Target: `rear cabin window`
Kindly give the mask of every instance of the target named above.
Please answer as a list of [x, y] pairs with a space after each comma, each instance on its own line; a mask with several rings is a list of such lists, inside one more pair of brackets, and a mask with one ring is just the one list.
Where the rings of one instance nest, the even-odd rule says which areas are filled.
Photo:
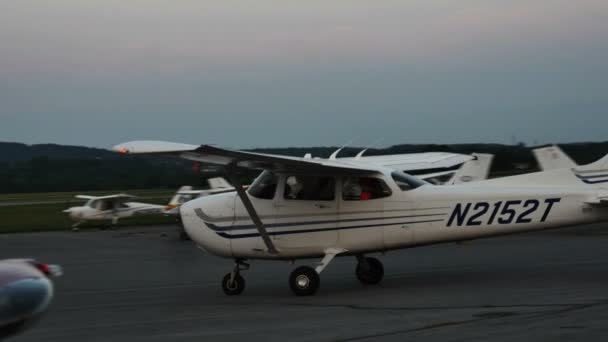
[[346, 201], [363, 201], [389, 197], [392, 193], [387, 184], [382, 180], [377, 178], [363, 177], [349, 177], [344, 179], [342, 197]]
[[332, 177], [325, 177], [292, 175], [285, 178], [284, 199], [289, 200], [318, 201], [331, 201], [335, 200], [335, 179]]
[[252, 196], [261, 199], [273, 199], [277, 188], [278, 182], [278, 177], [270, 171], [264, 171], [254, 182], [248, 189], [248, 193]]
[[404, 173], [400, 172], [393, 172], [391, 175], [393, 179], [399, 188], [404, 191], [412, 190], [417, 188], [428, 183], [420, 179]]

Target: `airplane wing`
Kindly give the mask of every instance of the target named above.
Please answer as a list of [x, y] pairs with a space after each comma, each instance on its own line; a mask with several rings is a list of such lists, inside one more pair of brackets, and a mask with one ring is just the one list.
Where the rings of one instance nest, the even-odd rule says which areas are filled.
[[98, 200], [122, 199], [133, 199], [137, 197], [135, 196], [134, 196], [126, 194], [114, 194], [116, 195], [96, 196], [80, 195], [76, 195], [75, 198], [89, 200], [93, 199]]
[[418, 170], [428, 170], [434, 173], [449, 171], [448, 169], [457, 166], [474, 159], [474, 157], [470, 155], [459, 154], [443, 152], [430, 152], [424, 153], [401, 154], [363, 157], [345, 158], [340, 158], [336, 160], [359, 164], [360, 165], [372, 165], [384, 167], [406, 172]]
[[227, 166], [226, 168], [237, 193], [256, 227], [270, 254], [279, 254], [277, 250], [269, 236], [264, 225], [243, 188], [239, 183], [239, 180], [230, 169], [237, 168], [243, 168], [311, 175], [370, 175], [379, 173], [381, 168], [373, 165], [359, 165], [343, 161], [280, 156], [224, 149], [206, 145], [199, 146], [151, 141], [136, 141], [121, 144], [114, 147], [113, 150], [124, 154], [133, 154], [150, 153], [176, 156], [187, 159], [202, 162]]
[[93, 196], [81, 195], [76, 195], [75, 198], [86, 200], [97, 199], [98, 197]]
[[451, 180], [448, 181], [448, 184], [461, 184], [469, 182], [473, 182], [487, 179], [492, 163], [494, 156], [493, 154], [489, 154], [473, 153], [472, 155], [474, 159], [466, 162], [455, 172]]
[[365, 165], [345, 160], [332, 160], [282, 156], [224, 149], [208, 145], [199, 146], [175, 143], [154, 141], [135, 141], [117, 145], [112, 150], [124, 154], [155, 154], [175, 156], [190, 160], [219, 165], [261, 170], [269, 170], [277, 172], [286, 172], [311, 175], [371, 175], [379, 172], [380, 165]]

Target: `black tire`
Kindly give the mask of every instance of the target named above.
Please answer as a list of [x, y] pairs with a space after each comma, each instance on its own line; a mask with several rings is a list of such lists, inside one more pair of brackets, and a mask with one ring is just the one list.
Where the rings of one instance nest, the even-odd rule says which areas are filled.
[[308, 266], [302, 266], [295, 269], [290, 275], [289, 280], [289, 284], [291, 289], [296, 296], [307, 296], [314, 295], [317, 291], [320, 285], [320, 279], [318, 273], [312, 268]]
[[356, 271], [356, 275], [358, 279], [362, 284], [369, 285], [374, 285], [379, 283], [383, 280], [384, 272], [383, 264], [376, 258], [369, 257], [365, 259], [368, 267], [367, 268], [360, 263], [357, 264]]
[[180, 240], [185, 241], [190, 241], [191, 239], [189, 235], [187, 233], [183, 227], [184, 226], [179, 226], [179, 236]]
[[230, 281], [231, 273], [227, 273], [224, 277], [222, 281], [222, 289], [226, 295], [230, 296], [239, 295], [244, 291], [245, 287], [245, 279], [239, 274], [235, 275], [234, 279], [232, 283]]

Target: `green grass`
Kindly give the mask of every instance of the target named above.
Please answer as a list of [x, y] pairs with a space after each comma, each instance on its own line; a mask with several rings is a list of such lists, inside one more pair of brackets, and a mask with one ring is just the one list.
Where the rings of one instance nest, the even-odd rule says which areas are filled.
[[[100, 195], [117, 193], [122, 191], [104, 191], [102, 192], [85, 192], [75, 193], [71, 192], [57, 193], [4, 194], [0, 195], [0, 233], [9, 233], [43, 231], [70, 230], [73, 223], [62, 211], [71, 206], [79, 205], [84, 202], [73, 198], [75, 194]], [[139, 201], [147, 203], [166, 204], [173, 194], [173, 190], [134, 190], [125, 192], [139, 197], [133, 201]], [[160, 215], [137, 217], [119, 220], [118, 226], [135, 225], [148, 225], [174, 223], [175, 219]], [[92, 222], [81, 225], [80, 229], [108, 227], [109, 223]], [[9, 205], [12, 203], [21, 203], [21, 205]]]

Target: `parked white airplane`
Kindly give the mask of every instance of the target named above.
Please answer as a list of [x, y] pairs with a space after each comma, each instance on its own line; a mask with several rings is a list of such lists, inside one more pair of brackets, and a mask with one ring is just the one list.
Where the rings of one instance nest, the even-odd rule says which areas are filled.
[[[300, 266], [291, 273], [288, 284], [296, 295], [313, 295], [320, 286], [320, 274], [336, 256], [355, 256], [358, 262], [355, 273], [363, 284], [379, 284], [384, 274], [382, 263], [377, 259], [365, 255], [389, 250], [460, 241], [603, 221], [608, 221], [608, 156], [593, 164], [575, 169], [562, 169], [476, 182], [471, 184], [435, 186], [387, 166], [362, 160], [334, 160], [288, 157], [222, 149], [217, 147], [143, 141], [124, 143], [114, 148], [121, 153], [150, 153], [171, 155], [202, 162], [224, 165], [237, 191], [197, 199], [184, 204], [180, 210], [185, 229], [199, 247], [218, 256], [235, 259], [236, 267], [222, 279], [222, 288], [227, 295], [238, 295], [245, 289], [245, 281], [240, 272], [249, 268], [246, 259], [294, 260], [312, 258], [322, 258], [316, 267]], [[264, 170], [247, 191], [243, 190], [235, 173], [242, 168]]]
[[87, 200], [85, 204], [81, 206], [72, 207], [63, 211], [68, 214], [70, 218], [77, 222], [71, 227], [75, 230], [78, 230], [78, 226], [89, 221], [111, 221], [113, 225], [117, 223], [120, 218], [127, 218], [135, 216], [157, 214], [162, 214], [165, 209], [165, 205], [160, 205], [128, 201], [137, 197], [126, 194], [115, 194], [117, 195], [99, 196], [76, 195], [75, 198]]
[[556, 145], [549, 146], [533, 149], [533, 153], [538, 163], [541, 170], [545, 171], [557, 169], [562, 168], [573, 168], [579, 165], [571, 159], [561, 148]]

